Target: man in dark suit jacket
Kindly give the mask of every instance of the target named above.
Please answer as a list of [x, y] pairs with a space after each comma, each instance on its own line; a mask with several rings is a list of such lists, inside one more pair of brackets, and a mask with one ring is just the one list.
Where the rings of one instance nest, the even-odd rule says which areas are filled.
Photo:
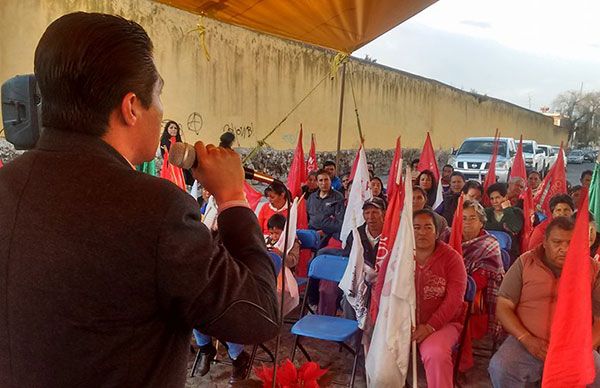
[[194, 172], [200, 183], [213, 194], [219, 206], [220, 245], [201, 222], [197, 201], [170, 182], [134, 171], [133, 165], [152, 159], [158, 144], [162, 114], [160, 95], [162, 81], [153, 62], [151, 41], [139, 24], [109, 15], [77, 13], [61, 17], [50, 25], [39, 42], [35, 56], [35, 72], [43, 100], [43, 123], [46, 128], [36, 148], [0, 169], [0, 387], [184, 387], [192, 328], [236, 343], [259, 343], [276, 335], [278, 329], [275, 272], [254, 213], [249, 208], [242, 191], [243, 172], [239, 157], [232, 150], [196, 143], [199, 165]]

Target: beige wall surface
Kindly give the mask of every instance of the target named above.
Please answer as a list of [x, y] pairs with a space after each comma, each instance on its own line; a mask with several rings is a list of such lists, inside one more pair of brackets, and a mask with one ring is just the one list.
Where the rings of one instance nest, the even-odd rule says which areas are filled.
[[[0, 81], [33, 71], [33, 54], [39, 38], [49, 23], [63, 14], [75, 11], [94, 11], [121, 15], [139, 22], [148, 32], [154, 42], [157, 65], [165, 81], [163, 96], [165, 119], [174, 119], [182, 124], [186, 141], [201, 139], [214, 142], [224, 130], [232, 129], [238, 133], [239, 146], [252, 147], [284, 118], [287, 114], [320, 80], [325, 79], [306, 100], [266, 142], [274, 148], [289, 149], [294, 147], [301, 122], [306, 133], [316, 132], [318, 150], [332, 150], [336, 148], [341, 76], [329, 77], [334, 53], [295, 42], [290, 42], [206, 19], [202, 23], [206, 30], [206, 39], [210, 60], [206, 59], [197, 32], [192, 32], [199, 22], [198, 16], [147, 0], [0, 0]], [[554, 126], [551, 118], [495, 99], [470, 94], [438, 82], [385, 67], [352, 59], [347, 67], [346, 97], [344, 107], [342, 149], [356, 148], [358, 144], [357, 124], [352, 94], [354, 90], [367, 148], [394, 148], [396, 136], [401, 134], [403, 147], [422, 147], [426, 131], [431, 132], [435, 148], [457, 147], [466, 136], [492, 136], [496, 127], [503, 135], [535, 139], [540, 143], [556, 145], [566, 138], [566, 131]], [[309, 144], [309, 136], [304, 136], [305, 149]]]

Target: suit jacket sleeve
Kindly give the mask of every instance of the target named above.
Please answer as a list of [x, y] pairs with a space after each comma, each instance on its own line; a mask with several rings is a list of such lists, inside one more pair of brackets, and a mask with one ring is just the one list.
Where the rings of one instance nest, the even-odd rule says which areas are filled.
[[160, 306], [164, 313], [174, 317], [175, 323], [198, 328], [204, 333], [232, 342], [246, 344], [261, 343], [275, 336], [278, 330], [277, 317], [276, 280], [273, 262], [267, 252], [262, 234], [253, 211], [243, 207], [236, 207], [225, 210], [218, 217], [219, 232], [222, 243], [217, 242], [208, 229], [202, 224], [193, 198], [174, 200], [164, 219], [159, 237], [156, 268], [157, 290]]
[[322, 221], [323, 229], [322, 229], [325, 233], [330, 234], [340, 233], [341, 231], [344, 218], [344, 207], [343, 198], [340, 194], [341, 199], [336, 202], [334, 206], [334, 212], [332, 216], [327, 218]]

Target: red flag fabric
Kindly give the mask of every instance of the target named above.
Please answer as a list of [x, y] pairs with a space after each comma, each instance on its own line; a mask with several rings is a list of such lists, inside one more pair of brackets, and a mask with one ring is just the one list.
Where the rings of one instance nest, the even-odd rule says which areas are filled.
[[[579, 211], [559, 281], [557, 301], [551, 328], [550, 340], [544, 366], [542, 388], [583, 387], [592, 383], [595, 376], [595, 371], [592, 350], [592, 316], [591, 293], [591, 260], [589, 256], [589, 211]], [[582, 209], [588, 209], [587, 189], [583, 192], [584, 197]]]
[[563, 194], [567, 193], [566, 178], [565, 168], [562, 147], [563, 147], [562, 142], [557, 160], [552, 167], [540, 185], [540, 187], [537, 193], [533, 199], [533, 203], [536, 210], [541, 211], [550, 218], [551, 213], [549, 205], [549, 202], [552, 197], [557, 194]]
[[307, 214], [306, 201], [304, 197], [303, 196], [299, 198], [298, 207], [297, 228], [298, 229], [308, 229], [308, 218]]
[[534, 209], [531, 187], [527, 187], [525, 191], [520, 195], [523, 200], [523, 206], [524, 222], [522, 231], [521, 244], [521, 248], [520, 252], [524, 253], [524, 252], [528, 251], [530, 237], [533, 231], [532, 216], [534, 213]]
[[259, 203], [263, 196], [260, 192], [259, 192], [251, 185], [246, 181], [244, 181], [244, 192], [246, 196], [246, 198], [252, 210], [256, 211], [256, 209]]
[[354, 159], [349, 179], [351, 182], [354, 178], [358, 164], [359, 160], [360, 152], [362, 148], [363, 145], [361, 144], [358, 149]]
[[496, 133], [495, 133], [491, 159], [489, 167], [483, 184], [482, 203], [484, 207], [491, 207], [491, 203], [487, 192], [488, 187], [495, 183], [497, 179], [496, 172], [496, 165], [498, 153], [499, 143], [499, 132], [496, 128]]
[[3, 167], [3, 163], [1, 159], [0, 160], [0, 168]]
[[400, 188], [393, 193], [393, 196], [388, 196], [389, 203], [386, 211], [386, 215], [382, 232], [379, 242], [375, 265], [375, 270], [377, 273], [377, 281], [372, 290], [370, 308], [369, 312], [371, 321], [374, 327], [379, 310], [379, 306], [385, 280], [385, 276], [390, 258], [390, 255], [393, 248], [398, 230], [402, 211], [404, 203], [404, 195], [403, 184], [401, 183]]
[[461, 256], [463, 255], [462, 246], [463, 219], [463, 210], [464, 198], [462, 194], [459, 198], [456, 210], [453, 217], [453, 221], [449, 241], [449, 245], [457, 251]]
[[429, 170], [433, 172], [435, 179], [436, 183], [439, 181], [440, 175], [434, 150], [430, 136], [429, 132], [427, 132], [427, 136], [423, 148], [422, 152], [419, 158], [419, 163], [417, 169], [420, 173], [425, 170]]
[[311, 133], [311, 145], [308, 158], [306, 163], [307, 175], [311, 172], [313, 171], [317, 171], [318, 169], [318, 165], [317, 161], [316, 152], [315, 135]]
[[293, 199], [300, 196], [302, 193], [302, 184], [306, 182], [306, 167], [304, 158], [304, 154], [302, 142], [303, 135], [302, 126], [301, 126], [296, 147], [290, 168], [287, 181], [287, 186], [291, 193], [291, 198]]
[[523, 146], [522, 142], [524, 137], [521, 135], [514, 162], [511, 171], [509, 179], [516, 177], [520, 177], [524, 179], [525, 184], [527, 184], [527, 175], [524, 158], [523, 153]]
[[[182, 189], [182, 190], [186, 191], [186, 187], [182, 169], [178, 167], [171, 165], [168, 161], [169, 152], [165, 149], [162, 166], [160, 174], [159, 176], [172, 182]], [[176, 139], [173, 135], [170, 140], [172, 146], [176, 141]]]
[[400, 189], [400, 184], [396, 182], [396, 180], [398, 173], [401, 173], [402, 169], [401, 161], [402, 155], [400, 137], [398, 137], [396, 141], [396, 146], [394, 155], [392, 163], [391, 163], [388, 175], [388, 180], [387, 193], [388, 197], [393, 196], [396, 190]]

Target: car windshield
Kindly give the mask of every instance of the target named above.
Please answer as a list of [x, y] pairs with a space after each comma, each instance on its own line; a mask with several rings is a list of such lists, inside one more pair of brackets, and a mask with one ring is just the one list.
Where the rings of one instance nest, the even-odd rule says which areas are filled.
[[583, 152], [579, 150], [573, 150], [575, 151], [571, 151], [569, 155], [572, 156], [582, 156], [583, 154]]
[[[493, 144], [493, 140], [473, 140], [464, 142], [460, 148], [457, 154], [492, 154]], [[498, 155], [506, 155], [506, 150], [507, 142], [499, 142]]]
[[533, 152], [533, 143], [523, 143], [523, 151], [524, 153], [528, 153], [532, 154]]

